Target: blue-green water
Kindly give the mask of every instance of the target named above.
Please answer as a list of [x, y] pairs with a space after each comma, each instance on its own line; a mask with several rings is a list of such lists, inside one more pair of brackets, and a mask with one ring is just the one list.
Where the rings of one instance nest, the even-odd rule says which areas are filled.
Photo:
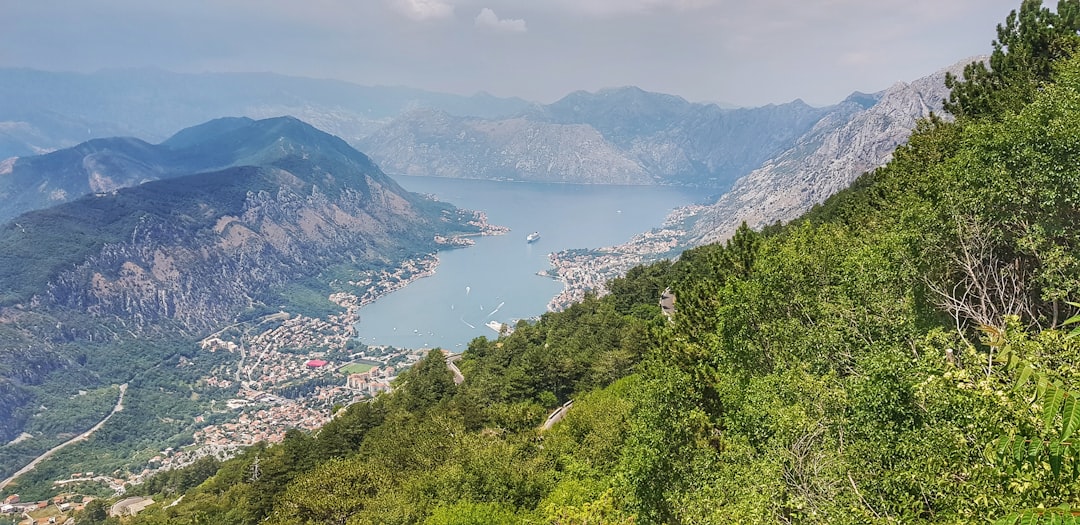
[[[401, 348], [440, 347], [460, 352], [474, 337], [498, 335], [484, 324], [492, 321], [509, 323], [516, 319], [534, 317], [545, 312], [548, 301], [562, 290], [562, 283], [536, 274], [549, 268], [548, 253], [574, 248], [595, 248], [623, 243], [636, 234], [658, 226], [673, 208], [701, 200], [702, 195], [694, 190], [662, 187], [593, 186], [503, 182], [397, 176], [396, 180], [409, 191], [436, 195], [440, 199], [463, 208], [485, 210], [491, 223], [512, 228], [506, 235], [475, 238], [476, 246], [439, 252], [440, 263], [435, 275], [417, 281], [361, 309], [357, 328], [360, 341], [370, 345], [389, 345]], [[526, 235], [537, 230], [542, 238], [531, 244], [526, 242]]]

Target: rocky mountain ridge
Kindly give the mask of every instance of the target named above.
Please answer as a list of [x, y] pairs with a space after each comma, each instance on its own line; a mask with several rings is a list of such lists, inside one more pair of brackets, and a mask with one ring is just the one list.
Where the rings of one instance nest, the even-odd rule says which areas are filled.
[[737, 181], [731, 189], [711, 205], [698, 209], [683, 244], [693, 246], [726, 240], [744, 220], [753, 228], [791, 220], [850, 184], [861, 175], [887, 163], [896, 147], [905, 142], [919, 119], [942, 113], [942, 103], [949, 95], [944, 83], [946, 73], [961, 74], [965, 65], [977, 59], [973, 57], [911, 82], [899, 82], [870, 99], [857, 93], [837, 106], [837, 110], [821, 120], [792, 147]]
[[454, 117], [442, 112], [421, 109], [397, 119], [360, 143], [366, 151], [378, 151], [380, 166], [394, 174], [505, 180], [527, 180], [537, 182], [581, 182], [587, 180], [603, 184], [651, 184], [653, 179], [641, 163], [604, 138], [600, 133], [587, 125], [546, 123], [519, 117], [494, 121], [471, 117]]
[[[663, 258], [676, 257], [685, 249], [713, 242], [721, 242], [732, 236], [743, 221], [753, 228], [790, 220], [850, 184], [861, 175], [886, 163], [897, 146], [905, 141], [920, 119], [940, 113], [943, 100], [949, 95], [943, 81], [947, 72], [958, 74], [976, 56], [911, 82], [899, 82], [879, 93], [867, 94], [856, 92], [830, 110], [788, 148], [734, 183], [733, 187], [712, 203], [692, 205], [673, 210], [663, 225], [619, 245], [588, 250], [568, 250], [551, 255], [552, 275], [581, 274], [604, 277], [588, 280], [598, 282], [625, 274], [633, 266]], [[590, 287], [568, 285], [567, 289], [553, 300], [549, 307], [558, 309], [581, 299]]]
[[339, 139], [321, 132], [289, 116], [258, 121], [247, 118], [221, 118], [183, 130], [160, 144], [149, 144], [139, 139], [127, 137], [94, 139], [69, 148], [42, 155], [9, 159], [0, 164], [0, 222], [27, 211], [44, 208], [72, 200], [89, 193], [105, 193], [155, 180], [231, 167], [272, 163], [289, 148], [300, 150], [329, 146], [344, 151], [353, 149]]
[[[156, 150], [164, 164], [143, 163], [146, 173], [171, 173], [171, 177], [109, 192], [89, 195], [65, 204], [21, 215], [0, 229], [0, 246], [8, 247], [0, 257], [0, 281], [9, 292], [5, 300], [135, 319], [138, 324], [168, 318], [193, 329], [202, 328], [248, 305], [266, 299], [266, 291], [340, 261], [390, 266], [396, 260], [435, 249], [434, 236], [475, 230], [457, 209], [404, 191], [365, 156], [338, 139], [292, 118], [260, 120], [236, 119], [212, 122], [180, 133], [156, 148], [137, 143], [135, 150], [148, 160]], [[227, 169], [181, 176], [173, 172], [193, 155], [206, 164], [235, 165]], [[85, 145], [49, 156], [69, 159], [72, 172], [85, 164]]]

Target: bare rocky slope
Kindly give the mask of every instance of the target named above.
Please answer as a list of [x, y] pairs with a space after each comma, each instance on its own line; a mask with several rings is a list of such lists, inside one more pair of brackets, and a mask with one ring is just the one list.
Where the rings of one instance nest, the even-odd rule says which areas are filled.
[[906, 141], [918, 120], [927, 117], [933, 112], [940, 114], [943, 100], [949, 95], [944, 83], [946, 73], [961, 74], [964, 66], [974, 59], [969, 59], [909, 83], [899, 82], [882, 92], [869, 96], [857, 94], [850, 97], [798, 139], [794, 146], [737, 181], [730, 191], [713, 204], [698, 210], [683, 245], [692, 246], [724, 240], [744, 221], [754, 228], [779, 221], [791, 220], [851, 183], [862, 174], [888, 163], [896, 147]]
[[587, 125], [547, 123], [522, 117], [499, 120], [459, 117], [432, 110], [419, 110], [398, 119], [361, 142], [365, 150], [377, 152], [381, 168], [395, 174], [488, 179], [525, 180], [540, 182], [592, 182], [602, 184], [652, 184], [653, 180], [646, 168], [633, 156], [609, 141], [595, 129]]
[[[147, 173], [170, 173], [170, 177], [104, 193], [96, 193], [57, 206], [20, 215], [0, 229], [0, 282], [5, 290], [0, 299], [9, 304], [33, 304], [47, 309], [53, 306], [134, 320], [137, 325], [168, 318], [192, 329], [204, 328], [251, 304], [268, 299], [268, 294], [291, 280], [308, 276], [334, 263], [391, 265], [403, 258], [433, 251], [435, 235], [476, 230], [465, 223], [472, 218], [448, 205], [407, 192], [347, 143], [290, 117], [256, 121], [245, 119], [215, 122], [188, 130], [154, 149], [167, 162], [142, 164]], [[206, 164], [232, 166], [223, 170], [180, 175], [176, 172], [177, 157], [194, 155]], [[73, 163], [71, 171], [78, 172], [86, 157], [64, 151], [57, 154]]]
[[677, 257], [684, 249], [730, 238], [743, 221], [755, 229], [769, 224], [791, 220], [850, 184], [861, 175], [888, 162], [895, 148], [907, 139], [919, 119], [941, 111], [942, 101], [949, 95], [943, 81], [947, 72], [958, 74], [973, 58], [909, 83], [899, 82], [882, 92], [871, 94], [855, 93], [823, 114], [806, 132], [797, 137], [789, 148], [762, 162], [760, 166], [735, 182], [732, 188], [713, 203], [683, 207], [672, 212], [664, 225], [620, 245], [589, 250], [569, 250], [552, 254], [553, 275], [584, 274], [592, 276], [586, 284], [569, 286], [548, 307], [559, 308], [583, 297], [586, 291], [600, 287], [605, 280], [621, 275], [634, 266], [663, 258]]

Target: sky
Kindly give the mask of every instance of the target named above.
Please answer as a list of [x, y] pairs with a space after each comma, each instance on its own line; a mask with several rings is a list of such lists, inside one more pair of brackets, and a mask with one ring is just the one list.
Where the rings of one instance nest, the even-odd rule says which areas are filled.
[[1020, 0], [87, 0], [0, 0], [0, 66], [88, 72], [105, 68], [154, 67], [181, 72], [269, 72], [310, 77], [339, 79], [366, 85], [399, 85], [460, 94], [483, 92], [549, 103], [573, 91], [630, 85], [701, 101], [747, 106], [786, 102], [798, 98], [815, 105], [833, 104], [854, 91], [877, 92], [899, 81], [910, 81], [969, 57], [989, 53], [996, 28]]

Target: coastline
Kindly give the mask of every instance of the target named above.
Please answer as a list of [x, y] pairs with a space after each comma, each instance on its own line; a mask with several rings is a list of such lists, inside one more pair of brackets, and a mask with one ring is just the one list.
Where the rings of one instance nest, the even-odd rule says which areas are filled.
[[682, 251], [691, 247], [685, 242], [689, 233], [685, 227], [688, 221], [697, 215], [705, 207], [698, 205], [690, 205], [677, 208], [670, 213], [660, 227], [634, 236], [631, 240], [619, 245], [587, 250], [565, 250], [549, 254], [551, 268], [537, 274], [563, 282], [564, 290], [549, 301], [548, 311], [560, 311], [584, 299], [586, 294], [592, 292], [602, 297], [608, 293], [606, 286], [607, 281], [624, 275], [633, 267], [658, 261], [667, 258], [677, 258]]
[[[345, 376], [338, 382], [317, 387], [312, 393], [296, 399], [289, 399], [279, 394], [278, 389], [299, 378], [334, 377], [337, 366], [313, 369], [304, 364], [308, 358], [350, 352], [349, 345], [357, 336], [356, 326], [360, 319], [359, 311], [365, 306], [420, 279], [434, 275], [440, 263], [437, 251], [404, 260], [391, 269], [357, 273], [355, 280], [347, 281], [350, 289], [330, 293], [328, 300], [344, 309], [341, 313], [315, 318], [283, 312], [269, 315], [247, 327], [238, 329], [230, 336], [223, 333], [228, 327], [206, 337], [200, 343], [201, 351], [237, 353], [240, 358], [227, 373], [204, 377], [206, 383], [218, 388], [237, 389], [227, 406], [236, 415], [228, 420], [205, 426], [194, 432], [194, 444], [177, 451], [163, 451], [127, 480], [137, 484], [156, 472], [183, 467], [202, 457], [211, 456], [224, 460], [258, 441], [279, 442], [288, 428], [315, 430], [332, 419], [334, 405], [343, 406], [370, 398], [383, 389], [388, 389], [396, 369], [421, 358], [417, 351], [402, 350], [394, 354], [352, 354], [351, 358], [368, 358], [383, 362], [386, 376], [374, 388], [360, 389], [351, 387]], [[473, 219], [468, 223], [478, 229], [467, 236], [499, 235], [510, 231], [506, 227], [491, 225], [483, 212], [471, 212]], [[470, 246], [475, 242], [462, 236], [436, 238], [436, 243], [449, 249]], [[321, 347], [319, 352], [298, 356], [287, 349]], [[391, 362], [403, 359], [406, 364], [390, 366]]]

